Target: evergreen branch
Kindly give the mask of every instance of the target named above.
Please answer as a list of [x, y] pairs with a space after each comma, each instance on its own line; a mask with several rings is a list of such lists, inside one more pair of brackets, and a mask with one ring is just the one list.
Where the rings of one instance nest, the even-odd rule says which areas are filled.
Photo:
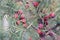
[[34, 22], [34, 21], [38, 20], [36, 19], [31, 23], [28, 24], [30, 25], [26, 28], [29, 29]]

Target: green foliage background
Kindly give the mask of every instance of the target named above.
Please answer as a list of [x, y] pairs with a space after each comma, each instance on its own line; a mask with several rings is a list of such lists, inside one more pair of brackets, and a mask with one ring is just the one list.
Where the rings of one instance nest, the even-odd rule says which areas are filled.
[[[39, 16], [43, 16], [43, 14], [41, 14], [39, 11], [38, 13], [36, 12], [37, 11], [36, 8], [32, 5], [32, 3], [30, 3], [30, 8], [27, 9], [25, 9], [25, 5], [27, 0], [23, 0], [23, 5], [22, 6], [21, 5], [17, 5], [17, 3], [15, 2], [15, 0], [0, 0], [0, 40], [28, 40], [29, 37], [31, 36], [32, 37], [32, 40], [38, 40], [39, 39], [39, 36], [36, 31], [30, 25], [32, 24], [33, 25], [36, 27], [38, 26], [37, 21], [36, 19], [39, 17], [37, 16], [39, 14]], [[53, 2], [52, 2], [53, 0], [42, 0], [42, 2], [40, 3], [40, 5], [38, 6], [40, 11], [41, 9], [45, 9], [45, 10], [47, 9], [47, 14], [49, 14], [50, 13], [50, 10], [49, 9], [50, 9], [50, 5], [52, 6], [53, 11], [56, 13], [57, 16], [54, 19], [56, 19], [57, 21], [60, 22], [60, 0], [54, 0], [54, 1], [56, 1], [56, 3], [55, 6], [51, 5]], [[22, 26], [22, 23], [18, 26], [15, 24], [16, 20], [13, 18], [13, 15], [15, 11], [19, 10], [20, 9], [23, 10], [27, 21], [27, 22], [29, 25], [27, 29]], [[3, 29], [3, 17], [5, 14], [9, 15], [7, 19], [9, 21], [9, 28], [7, 32], [4, 31], [4, 29]], [[54, 24], [56, 24], [56, 22], [51, 19], [51, 20], [49, 20], [49, 25], [50, 27], [54, 26]], [[60, 31], [55, 31], [56, 33], [60, 35]], [[35, 18], [32, 18], [30, 19], [31, 16], [36, 16]], [[34, 1], [41, 1], [41, 0], [34, 0]], [[32, 13], [29, 12], [30, 10], [32, 10]], [[51, 26], [51, 25], [53, 25]], [[56, 7], [55, 7], [56, 6]], [[38, 9], [38, 8], [37, 8]], [[24, 32], [25, 31], [25, 32]]]

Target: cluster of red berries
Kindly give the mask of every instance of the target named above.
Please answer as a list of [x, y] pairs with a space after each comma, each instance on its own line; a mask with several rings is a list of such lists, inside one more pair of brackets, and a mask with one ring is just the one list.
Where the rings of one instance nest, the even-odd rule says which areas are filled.
[[41, 31], [41, 30], [44, 26], [42, 20], [42, 18], [40, 18], [36, 21], [38, 21], [38, 27], [37, 32], [41, 38], [42, 37], [44, 36], [44, 32]]
[[[53, 12], [49, 14], [50, 15], [45, 16], [42, 18], [38, 19], [38, 27], [37, 32], [41, 37], [45, 35], [44, 32], [41, 31], [42, 28], [44, 28], [44, 25], [48, 25], [48, 19], [56, 17], [55, 16], [55, 14]], [[41, 21], [44, 20], [44, 22]]]
[[45, 33], [38, 28], [37, 30], [37, 34], [38, 33], [40, 37], [44, 37], [45, 35]]
[[44, 35], [42, 31], [41, 30], [44, 26], [42, 20], [42, 18], [40, 18], [36, 21], [38, 21], [38, 25], [37, 32], [41, 38], [42, 37], [44, 36]]
[[[35, 1], [36, 2], [32, 2], [33, 6], [36, 7], [39, 5], [39, 2]], [[27, 10], [30, 6], [29, 2], [27, 1], [25, 5], [25, 7]]]
[[44, 16], [43, 20], [44, 18], [44, 24], [47, 25], [48, 25], [48, 19], [54, 18], [55, 17], [55, 13], [51, 12], [49, 15], [45, 16]]
[[17, 19], [16, 24], [19, 25], [21, 21], [24, 27], [27, 27], [27, 25], [25, 17], [22, 10], [18, 10], [16, 13], [15, 11], [14, 18]]

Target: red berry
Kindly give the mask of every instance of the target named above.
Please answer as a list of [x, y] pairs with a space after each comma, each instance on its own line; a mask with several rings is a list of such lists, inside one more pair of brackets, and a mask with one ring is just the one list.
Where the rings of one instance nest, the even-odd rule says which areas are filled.
[[37, 7], [39, 4], [39, 2], [33, 2], [34, 7]]
[[41, 31], [38, 27], [37, 32], [39, 35], [41, 32]]
[[21, 14], [19, 15], [23, 14], [23, 11], [22, 10], [18, 10], [18, 14]]
[[40, 29], [43, 28], [44, 25], [43, 24], [39, 24], [38, 26]]
[[42, 31], [39, 35], [40, 37], [44, 37], [45, 35], [44, 31], [43, 33]]
[[45, 24], [48, 25], [48, 23], [49, 22], [45, 21]]
[[16, 23], [18, 26], [20, 24], [20, 20], [19, 19]]
[[53, 12], [49, 14], [50, 18], [54, 18], [55, 17], [55, 13]]
[[26, 22], [25, 24], [22, 25], [26, 28], [27, 26]]
[[44, 21], [47, 21], [49, 17], [50, 16], [45, 16], [44, 19]]
[[47, 19], [48, 18], [44, 17], [44, 21], [47, 21]]
[[21, 16], [22, 20], [23, 19], [25, 18], [23, 13]]
[[18, 18], [18, 14], [16, 14], [18, 13], [14, 14], [14, 18], [18, 19], [16, 18]]
[[26, 19], [23, 19], [21, 20], [24, 25], [26, 23]]

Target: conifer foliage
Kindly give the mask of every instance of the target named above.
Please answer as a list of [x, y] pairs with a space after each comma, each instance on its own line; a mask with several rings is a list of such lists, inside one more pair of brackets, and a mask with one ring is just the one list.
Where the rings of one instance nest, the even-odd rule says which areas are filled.
[[59, 40], [60, 39], [60, 35], [59, 37], [60, 34], [60, 30], [59, 32], [60, 28], [60, 0], [0, 0], [0, 40]]

